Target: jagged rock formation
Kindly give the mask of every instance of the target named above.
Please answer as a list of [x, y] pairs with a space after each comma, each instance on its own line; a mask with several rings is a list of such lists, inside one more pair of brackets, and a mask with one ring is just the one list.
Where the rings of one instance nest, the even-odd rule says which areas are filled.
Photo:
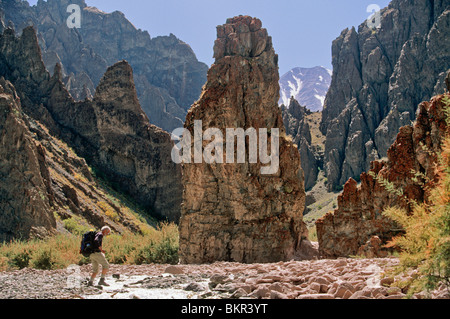
[[[285, 131], [279, 106], [278, 59], [272, 46], [271, 38], [258, 19], [245, 16], [228, 19], [226, 24], [217, 27], [218, 38], [215, 43], [214, 50], [215, 63], [208, 72], [208, 80], [199, 101], [191, 107], [184, 126], [193, 136], [196, 119], [202, 121], [204, 131], [209, 128], [217, 128], [225, 134], [225, 128], [280, 129], [279, 170], [273, 175], [261, 175], [262, 162], [251, 164], [248, 157], [249, 141], [246, 139], [246, 161], [242, 164], [183, 164], [183, 202], [180, 226], [180, 258], [182, 263], [210, 263], [216, 261], [232, 261], [248, 263], [288, 260], [297, 256], [308, 247], [307, 230], [302, 220], [305, 198], [303, 176], [298, 149], [285, 138]], [[224, 147], [224, 159], [227, 154]], [[209, 143], [203, 142], [203, 147]]]
[[18, 239], [43, 238], [58, 232], [70, 231], [75, 222], [80, 227], [93, 228], [97, 229], [107, 224], [115, 231], [121, 233], [126, 231], [141, 232], [144, 224], [135, 217], [129, 207], [107, 189], [99, 184], [98, 178], [93, 175], [85, 160], [77, 156], [69, 146], [49, 133], [46, 127], [28, 116], [22, 111], [20, 99], [11, 83], [0, 77], [0, 108], [2, 116], [0, 120], [0, 180], [0, 242]]
[[280, 78], [280, 99], [279, 104], [289, 105], [291, 97], [294, 97], [300, 104], [305, 106], [312, 111], [322, 111], [326, 95], [331, 83], [331, 77], [332, 71], [329, 70], [323, 67], [318, 66], [311, 68], [302, 68], [300, 67], [294, 68], [285, 74]]
[[0, 242], [9, 241], [16, 238], [27, 237], [43, 237], [51, 233], [56, 227], [56, 222], [50, 208], [47, 192], [48, 182], [46, 178], [49, 174], [44, 162], [43, 150], [35, 144], [26, 122], [23, 117], [21, 109], [20, 101], [12, 85], [1, 77], [0, 82], [0, 197]]
[[377, 29], [370, 29], [366, 22], [360, 25], [357, 32], [354, 28], [344, 30], [333, 43], [333, 73], [331, 86], [326, 98], [321, 127], [322, 133], [327, 135], [325, 157], [325, 169], [328, 179], [330, 190], [339, 189], [350, 178], [359, 179], [359, 175], [370, 168], [371, 161], [385, 157], [401, 126], [408, 125], [416, 119], [416, 108], [419, 103], [443, 92], [444, 86], [443, 80], [450, 67], [450, 43], [446, 36], [450, 31], [450, 5], [449, 1], [405, 0], [393, 0], [388, 7], [381, 11], [381, 26]]
[[[343, 193], [338, 198], [338, 209], [328, 214], [316, 223], [321, 257], [341, 257], [366, 253], [368, 249], [372, 256], [381, 257], [386, 255], [386, 249], [381, 249], [392, 237], [402, 231], [395, 223], [381, 214], [385, 208], [397, 205], [409, 209], [411, 204], [406, 199], [422, 202], [427, 200], [428, 192], [437, 181], [436, 164], [440, 153], [442, 140], [449, 131], [444, 110], [444, 95], [434, 97], [430, 102], [424, 102], [419, 105], [419, 113], [415, 125], [402, 127], [394, 143], [388, 151], [388, 161], [373, 161], [371, 170], [367, 173], [362, 173], [360, 177], [361, 183], [359, 187], [354, 179], [350, 179], [345, 185]], [[386, 180], [393, 186], [389, 192]], [[398, 194], [398, 190], [402, 190], [403, 195]]]
[[180, 215], [181, 183], [181, 168], [171, 161], [171, 152], [173, 145], [169, 134], [156, 126], [150, 125], [147, 117], [140, 106], [134, 86], [132, 67], [125, 61], [121, 61], [109, 68], [100, 82], [95, 93], [93, 101], [93, 108], [97, 118], [98, 136], [91, 140], [99, 148], [92, 161], [107, 175], [111, 181], [120, 185], [128, 194], [133, 194], [137, 201], [153, 212], [174, 221], [178, 221]]
[[284, 126], [285, 126], [287, 134], [293, 137], [294, 144], [297, 145], [300, 153], [302, 167], [304, 174], [305, 189], [310, 190], [315, 184], [318, 176], [319, 168], [323, 168], [323, 152], [316, 146], [312, 144], [311, 128], [307, 121], [306, 117], [312, 113], [305, 107], [300, 105], [296, 99], [292, 98], [291, 99], [288, 107], [281, 105]]
[[140, 107], [134, 84], [132, 70], [128, 62], [122, 61], [109, 68], [98, 85], [92, 101], [88, 99], [81, 102], [75, 102], [63, 84], [61, 67], [57, 64], [52, 77], [47, 71], [41, 57], [36, 34], [32, 26], [24, 29], [21, 37], [17, 38], [12, 29], [6, 29], [0, 40], [0, 75], [13, 83], [21, 100], [24, 112], [47, 127], [51, 134], [63, 140], [91, 165], [96, 171], [121, 191], [127, 194], [154, 216], [162, 216], [177, 222], [180, 215], [181, 193], [181, 168], [176, 166], [171, 160], [172, 141], [170, 135], [161, 129], [149, 124], [148, 119]]
[[[125, 17], [121, 12], [106, 13], [87, 5], [84, 0], [58, 0], [38, 1], [36, 6], [30, 7], [26, 1], [4, 0], [0, 2], [0, 8], [3, 12], [5, 25], [11, 20], [19, 33], [27, 26], [34, 25], [38, 32], [39, 42], [46, 67], [52, 74], [56, 63], [60, 63], [62, 67], [63, 83], [76, 100], [83, 100], [85, 93], [84, 86], [91, 92], [94, 92], [108, 66], [124, 59], [133, 67], [137, 93], [143, 109], [152, 123], [170, 132], [176, 128], [183, 127], [184, 119], [189, 108], [198, 98], [206, 79], [207, 66], [199, 62], [191, 48], [173, 35], [151, 38], [147, 31], [138, 30]], [[81, 28], [69, 29], [66, 22], [70, 14], [66, 12], [69, 4], [79, 5], [81, 9]]]

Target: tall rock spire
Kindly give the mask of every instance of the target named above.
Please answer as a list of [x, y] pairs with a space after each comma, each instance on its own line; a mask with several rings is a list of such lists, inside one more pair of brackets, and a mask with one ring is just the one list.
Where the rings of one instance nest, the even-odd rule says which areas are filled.
[[[278, 170], [270, 175], [263, 175], [261, 169], [265, 166], [259, 159], [256, 164], [250, 160], [250, 149], [259, 143], [252, 143], [250, 137], [245, 139], [245, 163], [229, 163], [227, 153], [236, 152], [238, 143], [234, 143], [231, 148], [219, 142], [223, 149], [224, 164], [212, 163], [183, 163], [183, 184], [184, 188], [180, 234], [180, 257], [182, 263], [206, 263], [218, 261], [231, 261], [248, 263], [281, 261], [298, 257], [302, 248], [309, 247], [306, 237], [307, 229], [301, 218], [305, 202], [305, 195], [299, 151], [286, 137], [280, 108], [278, 107], [279, 93], [278, 57], [275, 53], [271, 38], [258, 19], [247, 16], [240, 16], [227, 20], [227, 24], [217, 27], [218, 38], [214, 48], [215, 63], [208, 72], [208, 79], [199, 101], [194, 104], [188, 113], [185, 125], [186, 130], [193, 136], [201, 120], [203, 132], [214, 127], [225, 135], [231, 129], [256, 130], [265, 129], [269, 130], [268, 145], [275, 145], [275, 131], [279, 130]], [[216, 160], [222, 154], [215, 152]], [[203, 147], [210, 143], [204, 140]]]

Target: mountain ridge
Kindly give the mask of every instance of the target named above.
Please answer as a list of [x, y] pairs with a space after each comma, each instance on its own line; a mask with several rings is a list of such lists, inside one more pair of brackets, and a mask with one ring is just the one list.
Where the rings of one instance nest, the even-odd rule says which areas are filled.
[[301, 104], [305, 106], [312, 111], [322, 111], [325, 97], [331, 83], [331, 79], [332, 71], [321, 66], [318, 66], [310, 68], [298, 67], [292, 69], [280, 77], [280, 99], [279, 104], [282, 104], [288, 107], [292, 96]]
[[171, 160], [171, 152], [173, 145], [170, 134], [151, 124], [139, 104], [133, 80], [132, 67], [125, 61], [121, 61], [108, 68], [98, 86], [93, 99], [76, 103], [62, 82], [61, 66], [57, 65], [54, 73], [51, 77], [43, 63], [36, 33], [33, 27], [26, 27], [20, 37], [16, 37], [14, 30], [7, 28], [0, 38], [0, 54], [1, 60], [0, 75], [13, 84], [21, 101], [23, 111], [29, 116], [42, 124], [48, 129], [49, 133], [65, 142], [94, 169], [117, 188], [132, 198], [154, 217], [164, 217], [175, 222], [179, 217], [181, 197], [180, 169]]
[[[37, 5], [31, 7], [26, 2], [11, 0], [2, 0], [0, 6], [5, 22], [11, 21], [19, 35], [26, 26], [34, 25], [38, 31], [38, 36], [44, 62], [49, 72], [53, 74], [54, 66], [58, 63], [62, 66], [63, 81], [69, 91], [76, 100], [81, 100], [92, 93], [109, 66], [123, 59], [127, 60], [133, 68], [138, 96], [143, 109], [151, 122], [169, 132], [176, 128], [182, 127], [187, 111], [194, 101], [198, 99], [202, 87], [206, 80], [207, 65], [199, 62], [190, 46], [173, 35], [153, 37], [147, 32], [137, 28], [119, 11], [108, 13], [87, 5], [84, 0], [71, 1], [63, 0], [38, 1]], [[66, 11], [68, 4], [78, 4], [81, 9], [81, 29], [69, 29], [65, 23], [69, 15]]]
[[444, 36], [450, 31], [450, 3], [446, 1], [419, 1], [393, 0], [388, 7], [381, 10], [381, 28], [370, 29], [365, 21], [358, 29], [345, 29], [332, 45], [333, 73], [331, 85], [326, 97], [321, 126], [322, 133], [327, 136], [325, 148], [325, 169], [328, 180], [329, 190], [340, 190], [350, 177], [358, 180], [361, 173], [368, 170], [372, 161], [385, 157], [388, 149], [394, 140], [400, 127], [415, 120], [418, 104], [444, 91], [444, 79], [450, 67], [450, 44]]

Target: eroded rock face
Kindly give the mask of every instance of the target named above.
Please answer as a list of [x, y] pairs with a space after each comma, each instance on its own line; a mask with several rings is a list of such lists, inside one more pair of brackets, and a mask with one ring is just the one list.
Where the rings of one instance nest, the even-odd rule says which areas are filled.
[[48, 175], [49, 175], [41, 149], [35, 144], [26, 122], [23, 116], [19, 98], [13, 86], [2, 78], [0, 78], [0, 197], [0, 242], [21, 238], [27, 239], [31, 237], [40, 238], [53, 233], [56, 228], [56, 222], [50, 207], [49, 198], [47, 193]]
[[122, 233], [129, 231], [139, 233], [145, 225], [134, 216], [126, 205], [106, 188], [92, 172], [84, 159], [79, 157], [66, 143], [51, 135], [46, 127], [23, 112], [18, 94], [12, 84], [0, 76], [0, 107], [2, 116], [0, 127], [1, 152], [0, 157], [0, 243], [16, 239], [44, 238], [55, 233], [66, 233], [74, 229], [69, 226], [75, 222], [86, 227], [97, 229], [107, 225], [115, 232]]
[[[427, 190], [431, 189], [438, 177], [435, 168], [441, 148], [441, 141], [448, 131], [448, 127], [445, 120], [444, 105], [443, 98], [449, 94], [434, 97], [430, 102], [424, 102], [419, 105], [419, 113], [415, 125], [402, 127], [394, 143], [388, 151], [388, 161], [373, 161], [371, 171], [360, 175], [361, 184], [359, 188], [355, 179], [351, 179], [345, 184], [343, 193], [338, 197], [338, 209], [322, 218], [316, 223], [319, 242], [319, 249], [322, 257], [342, 257], [367, 253], [371, 256], [382, 257], [386, 255], [386, 250], [382, 248], [394, 236], [402, 232], [401, 228], [382, 214], [387, 207], [398, 206], [411, 210], [410, 205], [406, 199], [422, 202], [427, 200], [428, 195]], [[403, 195], [390, 191], [382, 184], [383, 180], [393, 184], [393, 190], [403, 190]]]
[[281, 105], [283, 120], [287, 134], [292, 136], [294, 144], [297, 145], [301, 156], [302, 168], [304, 172], [304, 178], [305, 188], [308, 192], [315, 184], [318, 176], [318, 171], [323, 157], [312, 145], [312, 138], [309, 124], [306, 120], [306, 116], [312, 113], [305, 107], [300, 105], [299, 102], [292, 97], [288, 107]]
[[[285, 130], [278, 105], [279, 95], [277, 56], [272, 46], [272, 41], [258, 19], [244, 16], [228, 19], [226, 24], [217, 28], [218, 37], [214, 49], [216, 62], [208, 72], [208, 80], [199, 101], [194, 104], [188, 113], [185, 128], [194, 136], [195, 120], [202, 120], [203, 132], [209, 128], [217, 128], [225, 134], [225, 128], [280, 129], [279, 170], [273, 175], [261, 175], [261, 162], [250, 164], [247, 154], [245, 164], [183, 164], [183, 201], [180, 228], [180, 257], [182, 263], [209, 263], [217, 261], [232, 261], [248, 263], [286, 260], [297, 257], [303, 247], [308, 247], [306, 239], [307, 231], [302, 219], [305, 200], [305, 194], [299, 152], [292, 142], [285, 139]], [[249, 145], [248, 139], [245, 144], [248, 153]], [[224, 158], [226, 158], [226, 147], [224, 147]], [[203, 148], [210, 142], [203, 142]]]
[[117, 189], [127, 194], [154, 216], [164, 217], [174, 221], [179, 220], [182, 189], [181, 184], [181, 168], [175, 165], [171, 159], [172, 142], [169, 134], [151, 124], [140, 106], [135, 87], [131, 66], [125, 61], [119, 62], [109, 68], [100, 81], [92, 100], [88, 99], [81, 102], [75, 102], [62, 82], [62, 66], [56, 65], [53, 76], [47, 72], [43, 63], [36, 33], [32, 27], [24, 28], [21, 37], [16, 37], [13, 30], [7, 28], [0, 38], [0, 75], [13, 83], [21, 100], [23, 109], [26, 114], [45, 125], [52, 134], [67, 143], [103, 177], [113, 183]]
[[171, 157], [171, 152], [173, 145], [169, 134], [157, 127], [150, 124], [147, 117], [140, 106], [134, 85], [133, 72], [130, 66], [125, 60], [117, 63], [108, 69], [97, 88], [93, 101], [93, 107], [97, 118], [98, 140], [99, 149], [94, 160], [97, 164], [112, 180], [120, 185], [130, 194], [135, 194], [141, 204], [150, 208], [154, 212], [173, 221], [178, 221], [180, 215], [181, 183], [181, 168], [176, 166]]
[[330, 190], [339, 190], [346, 181], [351, 177], [357, 180], [362, 172], [369, 170], [371, 162], [385, 157], [389, 148], [394, 141], [400, 127], [410, 124], [416, 117], [417, 105], [431, 97], [445, 92], [444, 78], [450, 67], [450, 45], [444, 36], [449, 33], [450, 13], [447, 1], [419, 1], [393, 0], [386, 9], [381, 10], [381, 23], [380, 28], [371, 29], [366, 22], [355, 28], [344, 30], [332, 44], [333, 58], [333, 71], [332, 82], [326, 98], [321, 127], [322, 133], [327, 135], [325, 150], [325, 171], [327, 175]]

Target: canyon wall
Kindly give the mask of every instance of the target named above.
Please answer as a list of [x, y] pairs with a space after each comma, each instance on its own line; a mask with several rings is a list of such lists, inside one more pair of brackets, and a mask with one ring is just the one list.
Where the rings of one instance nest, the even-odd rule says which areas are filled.
[[381, 10], [380, 28], [370, 28], [365, 21], [357, 30], [353, 28], [344, 30], [333, 43], [332, 50], [333, 73], [331, 86], [326, 97], [321, 126], [322, 133], [327, 135], [325, 146], [325, 169], [328, 180], [329, 190], [340, 190], [350, 177], [358, 181], [360, 174], [370, 169], [371, 162], [385, 157], [389, 148], [394, 141], [400, 127], [409, 124], [416, 119], [417, 104], [443, 92], [445, 75], [450, 68], [450, 43], [447, 38], [450, 28], [450, 4], [448, 0], [429, 1], [425, 0], [393, 0], [387, 8]]
[[34, 120], [38, 121], [47, 128], [51, 135], [65, 142], [96, 171], [96, 173], [139, 204], [150, 215], [175, 221], [179, 220], [182, 190], [181, 183], [181, 168], [171, 161], [171, 152], [173, 145], [170, 135], [159, 128], [150, 124], [148, 118], [140, 107], [134, 83], [132, 68], [126, 61], [118, 62], [109, 68], [100, 81], [93, 98], [78, 102], [74, 100], [62, 82], [62, 67], [57, 63], [52, 76], [48, 73], [43, 62], [37, 36], [33, 27], [26, 27], [20, 37], [16, 37], [14, 30], [7, 28], [0, 37], [0, 74], [14, 86], [20, 99], [23, 111]]
[[388, 151], [387, 161], [373, 161], [369, 172], [360, 174], [361, 186], [352, 178], [345, 184], [343, 193], [338, 197], [338, 208], [316, 222], [320, 253], [323, 258], [347, 257], [353, 255], [365, 255], [369, 257], [382, 257], [387, 255], [388, 250], [382, 247], [396, 235], [401, 234], [403, 230], [382, 213], [388, 207], [399, 206], [411, 211], [411, 200], [422, 202], [427, 200], [429, 191], [437, 181], [438, 176], [436, 166], [441, 149], [441, 142], [448, 132], [446, 109], [444, 98], [450, 98], [449, 94], [435, 96], [428, 102], [420, 103], [418, 110], [419, 114], [413, 126], [405, 126], [400, 129], [395, 141]]

